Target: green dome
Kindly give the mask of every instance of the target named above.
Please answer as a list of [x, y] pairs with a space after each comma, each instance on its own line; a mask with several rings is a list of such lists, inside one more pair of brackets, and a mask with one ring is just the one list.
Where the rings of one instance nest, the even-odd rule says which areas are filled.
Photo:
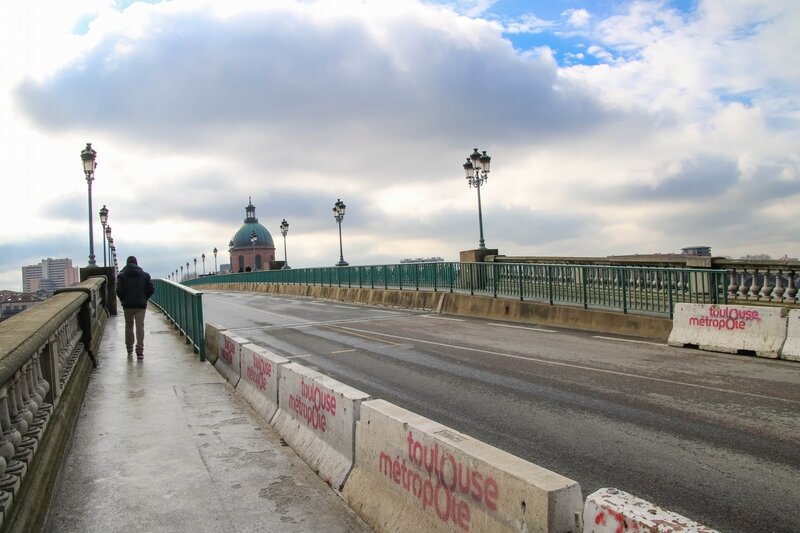
[[256, 248], [270, 247], [275, 248], [273, 239], [270, 233], [264, 226], [259, 223], [255, 215], [255, 207], [250, 199], [248, 206], [246, 206], [246, 216], [244, 223], [232, 238], [234, 245], [234, 249], [238, 249], [251, 248], [253, 245], [250, 239], [254, 231], [257, 237]]
[[258, 240], [255, 244], [257, 248], [264, 247], [275, 247], [273, 239], [271, 235], [265, 227], [256, 221], [255, 223], [247, 223], [240, 227], [232, 239], [234, 243], [234, 249], [247, 248], [251, 248], [252, 244], [250, 239], [253, 232], [255, 232]]

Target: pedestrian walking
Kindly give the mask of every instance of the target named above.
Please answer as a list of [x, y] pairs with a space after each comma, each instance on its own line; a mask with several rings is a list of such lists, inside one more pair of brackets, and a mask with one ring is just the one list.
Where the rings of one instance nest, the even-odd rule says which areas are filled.
[[117, 278], [116, 293], [122, 304], [125, 320], [125, 343], [128, 357], [132, 357], [135, 343], [137, 359], [144, 359], [144, 322], [148, 299], [152, 296], [155, 290], [150, 275], [139, 266], [135, 256], [129, 256], [124, 267]]

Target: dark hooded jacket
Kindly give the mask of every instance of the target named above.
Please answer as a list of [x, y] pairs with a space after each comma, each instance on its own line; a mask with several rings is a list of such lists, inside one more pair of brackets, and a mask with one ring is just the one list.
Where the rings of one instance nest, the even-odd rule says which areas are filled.
[[116, 293], [122, 304], [123, 309], [146, 309], [148, 299], [154, 294], [154, 287], [150, 275], [135, 263], [128, 263], [122, 270], [117, 278], [116, 289]]

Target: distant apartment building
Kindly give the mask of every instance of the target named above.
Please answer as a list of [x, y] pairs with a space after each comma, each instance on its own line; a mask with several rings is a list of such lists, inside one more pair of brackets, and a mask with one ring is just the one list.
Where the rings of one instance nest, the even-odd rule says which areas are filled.
[[39, 265], [22, 266], [23, 292], [30, 293], [51, 293], [56, 290], [78, 283], [80, 279], [79, 268], [73, 267], [71, 259], [54, 259], [48, 258], [42, 260]]
[[41, 298], [33, 294], [13, 292], [14, 291], [0, 291], [0, 321], [16, 314], [43, 301]]

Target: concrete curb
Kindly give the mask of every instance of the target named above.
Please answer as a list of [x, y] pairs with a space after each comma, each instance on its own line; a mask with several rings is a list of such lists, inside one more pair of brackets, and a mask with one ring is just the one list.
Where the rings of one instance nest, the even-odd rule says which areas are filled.
[[342, 287], [253, 283], [233, 283], [229, 284], [210, 284], [193, 287], [199, 290], [210, 290], [262, 292], [384, 306], [427, 310], [432, 312], [522, 323], [561, 327], [586, 331], [607, 333], [666, 341], [672, 329], [672, 320], [668, 318], [568, 306], [458, 293], [407, 290], [350, 288]]

